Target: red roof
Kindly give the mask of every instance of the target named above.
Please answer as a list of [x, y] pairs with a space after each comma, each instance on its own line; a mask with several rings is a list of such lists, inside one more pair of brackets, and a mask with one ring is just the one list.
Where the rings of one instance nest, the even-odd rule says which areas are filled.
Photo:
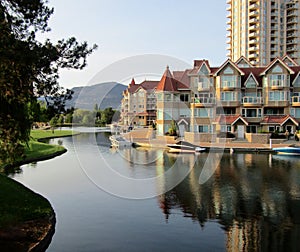
[[136, 92], [139, 88], [141, 88], [145, 90], [152, 90], [156, 88], [159, 82], [157, 81], [150, 81], [146, 80], [141, 83], [139, 84], [131, 84], [134, 82], [132, 81], [128, 88], [128, 92], [132, 93]]
[[188, 75], [191, 70], [189, 69], [184, 70], [186, 71], [173, 71], [173, 77], [180, 82], [184, 84], [185, 88], [191, 87], [190, 86], [190, 82], [189, 77]]
[[179, 88], [180, 89], [184, 89], [188, 88], [188, 86], [177, 80], [174, 77], [170, 71], [168, 65], [167, 67], [159, 83], [158, 82], [157, 90], [160, 91], [177, 92]]
[[247, 126], [248, 124], [248, 122], [240, 115], [221, 115], [217, 117], [215, 122], [219, 124], [228, 125], [230, 124], [231, 125], [238, 121], [239, 119], [243, 121]]
[[282, 126], [286, 121], [290, 119], [291, 120], [297, 125], [299, 124], [297, 120], [289, 115], [281, 115], [275, 116], [277, 115], [273, 115], [271, 116], [265, 116], [261, 122], [261, 124], [275, 124], [280, 125]]

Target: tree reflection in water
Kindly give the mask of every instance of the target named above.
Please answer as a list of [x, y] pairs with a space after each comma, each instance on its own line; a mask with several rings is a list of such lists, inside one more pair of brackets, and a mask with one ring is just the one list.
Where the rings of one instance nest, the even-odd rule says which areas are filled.
[[207, 156], [206, 154], [197, 155], [172, 155], [165, 153], [164, 162], [173, 162], [179, 170], [184, 166], [195, 165], [188, 176], [172, 190], [158, 197], [160, 206], [167, 220], [174, 209], [180, 209], [184, 216], [199, 222], [201, 227], [205, 228], [206, 222], [215, 220], [219, 222], [226, 235], [226, 246], [228, 251], [296, 251], [300, 246], [300, 160], [295, 158], [286, 159], [264, 154], [224, 154], [219, 166], [213, 176], [204, 184], [200, 185], [198, 181], [203, 166]]

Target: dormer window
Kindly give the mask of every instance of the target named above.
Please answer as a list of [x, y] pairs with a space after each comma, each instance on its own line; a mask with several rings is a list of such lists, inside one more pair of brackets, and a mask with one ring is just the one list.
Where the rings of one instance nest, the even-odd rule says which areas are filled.
[[285, 85], [285, 75], [283, 74], [274, 74], [270, 75], [270, 79], [269, 77], [271, 87], [284, 87]]

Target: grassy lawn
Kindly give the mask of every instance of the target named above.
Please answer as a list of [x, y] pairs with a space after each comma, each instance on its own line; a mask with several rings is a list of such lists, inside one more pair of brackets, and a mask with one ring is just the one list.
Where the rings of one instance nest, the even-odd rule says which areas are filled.
[[[30, 220], [36, 220], [50, 216], [52, 212], [52, 208], [49, 202], [43, 197], [33, 192], [21, 184], [9, 178], [2, 174], [0, 174], [0, 229]], [[66, 149], [62, 146], [56, 145], [51, 145], [39, 142], [38, 139], [57, 137], [70, 136], [78, 133], [77, 132], [62, 130], [55, 130], [54, 135], [51, 130], [32, 130], [31, 133], [32, 138], [29, 142], [25, 150], [26, 160], [17, 160], [24, 163], [34, 159], [38, 160], [53, 156], [54, 155], [63, 153]]]
[[71, 130], [60, 130], [56, 129], [53, 134], [52, 131], [53, 130], [31, 130], [31, 137], [35, 139], [52, 138], [60, 137], [71, 136], [78, 133]]
[[26, 159], [35, 159], [40, 158], [64, 151], [66, 149], [62, 146], [56, 145], [50, 145], [32, 140], [28, 143], [28, 147], [26, 147], [25, 151]]
[[51, 216], [52, 212], [52, 208], [49, 202], [43, 197], [33, 192], [21, 184], [3, 175], [0, 175], [0, 213], [0, 228], [31, 220], [43, 218]]

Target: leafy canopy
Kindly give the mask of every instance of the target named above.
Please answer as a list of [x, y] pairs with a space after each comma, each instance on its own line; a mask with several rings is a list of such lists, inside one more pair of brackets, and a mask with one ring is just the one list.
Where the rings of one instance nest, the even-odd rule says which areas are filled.
[[5, 161], [13, 161], [15, 158], [23, 153], [23, 146], [28, 142], [30, 130], [32, 123], [30, 115], [30, 104], [36, 103], [36, 97], [41, 96], [46, 97], [46, 101], [48, 106], [52, 107], [55, 111], [60, 112], [64, 110], [64, 102], [68, 99], [70, 99], [72, 94], [70, 90], [65, 90], [60, 86], [58, 81], [59, 75], [59, 70], [63, 68], [72, 69], [83, 69], [87, 63], [87, 56], [91, 54], [98, 46], [94, 45], [90, 48], [86, 42], [80, 43], [74, 38], [62, 39], [54, 43], [48, 39], [42, 43], [35, 38], [38, 32], [42, 33], [50, 31], [48, 24], [48, 20], [53, 13], [53, 8], [48, 7], [46, 0], [1, 0], [0, 5], [0, 160]]

